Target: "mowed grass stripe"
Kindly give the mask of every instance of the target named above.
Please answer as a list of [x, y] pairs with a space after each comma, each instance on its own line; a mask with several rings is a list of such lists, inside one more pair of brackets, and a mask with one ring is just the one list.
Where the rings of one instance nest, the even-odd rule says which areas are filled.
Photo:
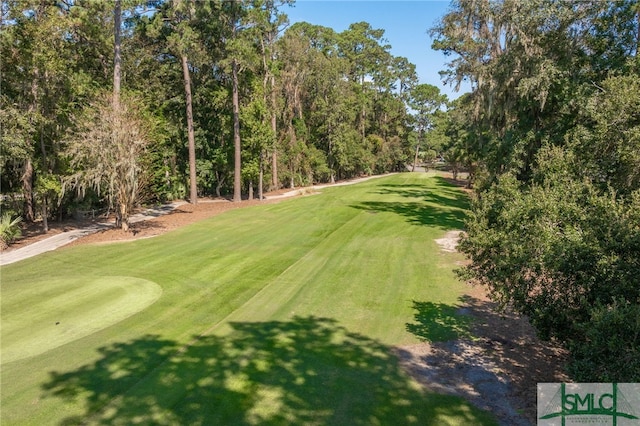
[[[251, 299], [227, 318], [227, 321], [247, 320], [254, 321], [261, 321], [271, 319], [282, 319], [296, 315], [295, 308], [291, 308], [291, 304], [303, 300], [307, 300], [316, 296], [307, 294], [309, 290], [313, 290], [313, 278], [319, 275], [324, 270], [332, 266], [328, 264], [334, 256], [339, 258], [341, 241], [336, 241], [336, 237], [343, 240], [353, 234], [358, 229], [351, 224], [357, 218], [356, 214], [352, 219], [344, 223], [327, 235], [315, 246], [267, 284]], [[303, 309], [298, 314], [311, 314]], [[327, 253], [327, 247], [330, 247], [331, 253]]]
[[[450, 270], [455, 257], [441, 256], [432, 240], [460, 222], [464, 210], [456, 191], [439, 179], [421, 174], [406, 174], [387, 177], [349, 187], [325, 189], [321, 195], [291, 199], [278, 204], [236, 210], [156, 238], [130, 243], [66, 249], [3, 268], [2, 299], [4, 316], [5, 298], [45, 276], [53, 280], [94, 280], [109, 276], [127, 276], [155, 282], [162, 288], [162, 296], [146, 309], [85, 337], [38, 355], [3, 365], [2, 419], [5, 424], [46, 424], [68, 422], [187, 424], [209, 423], [242, 424], [331, 424], [362, 423], [479, 424], [489, 419], [459, 399], [423, 393], [400, 371], [388, 345], [418, 341], [405, 327], [413, 318], [413, 299], [454, 305], [462, 289]], [[202, 335], [218, 322], [222, 328], [212, 335]], [[380, 389], [356, 393], [354, 389]]]
[[[411, 314], [412, 302], [406, 291], [407, 286], [419, 287], [421, 273], [415, 280], [412, 274], [417, 267], [409, 262], [417, 248], [410, 244], [390, 244], [390, 239], [402, 238], [393, 236], [375, 238], [364, 244], [359, 236], [379, 232], [377, 228], [384, 220], [372, 220], [367, 213], [360, 213], [338, 231], [333, 233], [298, 262], [278, 277], [240, 309], [236, 310], [229, 320], [236, 321], [258, 321], [270, 319], [284, 320], [296, 315], [309, 315], [338, 319], [347, 329], [356, 329], [387, 343], [397, 344], [406, 343], [415, 343], [415, 337], [406, 333], [404, 325]], [[427, 242], [418, 249], [422, 251], [429, 246]], [[415, 295], [421, 291], [417, 288]]]
[[[417, 299], [454, 305], [463, 288], [454, 278], [450, 267], [444, 269], [437, 264], [444, 258], [432, 240], [442, 231], [420, 226], [404, 226], [406, 218], [391, 212], [360, 209], [360, 213], [327, 238], [252, 300], [232, 315], [233, 320], [261, 320], [269, 318], [285, 319], [295, 315], [312, 315], [337, 319], [348, 328], [358, 330], [389, 344], [415, 343], [415, 336], [406, 331], [406, 323], [413, 313], [413, 301]], [[407, 202], [405, 195], [394, 195], [387, 193], [384, 201], [389, 204]], [[367, 194], [379, 191], [379, 185], [375, 185], [360, 193], [358, 199], [367, 199]]]

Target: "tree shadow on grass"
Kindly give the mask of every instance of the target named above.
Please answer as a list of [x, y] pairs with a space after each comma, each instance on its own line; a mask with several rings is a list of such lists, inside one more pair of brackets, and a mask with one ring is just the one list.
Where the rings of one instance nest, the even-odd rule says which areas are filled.
[[373, 213], [384, 212], [395, 213], [406, 218], [409, 223], [416, 225], [422, 225], [436, 227], [445, 230], [463, 229], [466, 216], [465, 212], [461, 210], [453, 210], [446, 208], [437, 207], [420, 202], [394, 202], [367, 201], [354, 205], [351, 207]]
[[469, 198], [467, 194], [458, 187], [448, 182], [446, 178], [437, 176], [431, 178], [434, 185], [427, 186], [422, 184], [384, 184], [376, 187], [377, 191], [375, 193], [381, 194], [398, 195], [408, 198], [418, 199], [452, 208], [469, 209]]
[[214, 424], [237, 425], [262, 424], [434, 424], [452, 423], [475, 424], [492, 423], [488, 414], [471, 409], [460, 399], [426, 392], [412, 385], [400, 366], [391, 348], [359, 334], [349, 332], [331, 319], [312, 317], [297, 317], [289, 321], [274, 321], [258, 323], [232, 323], [228, 335], [197, 337], [191, 344], [180, 348], [176, 342], [150, 335], [128, 342], [114, 344], [100, 348], [100, 359], [70, 372], [50, 372], [50, 379], [42, 388], [45, 396], [78, 402], [87, 409], [83, 415], [65, 418], [61, 424], [92, 423], [110, 425], [142, 423], [147, 424]]
[[430, 342], [447, 341], [470, 336], [471, 318], [466, 315], [460, 315], [458, 312], [459, 308], [442, 303], [424, 302], [413, 301], [413, 307], [416, 311], [414, 315], [414, 323], [406, 323], [406, 330], [422, 340]]
[[[495, 303], [482, 296], [466, 295], [460, 298], [460, 308], [452, 313], [452, 308], [445, 305], [415, 303], [416, 315], [416, 324], [407, 324], [407, 329], [431, 341], [429, 345], [414, 345], [400, 348], [397, 353], [406, 369], [427, 388], [437, 391], [462, 396], [477, 406], [492, 411], [503, 425], [531, 425], [536, 423], [536, 384], [544, 382], [565, 382], [570, 380], [563, 369], [567, 354], [557, 343], [539, 341], [527, 319], [511, 313], [499, 312]], [[462, 330], [457, 339], [445, 341], [444, 337], [457, 333]]]
[[387, 184], [376, 187], [375, 194], [399, 196], [405, 197], [408, 201], [366, 201], [352, 206], [352, 207], [370, 212], [389, 212], [398, 214], [406, 218], [408, 222], [417, 225], [423, 225], [437, 227], [444, 230], [463, 229], [466, 216], [466, 211], [470, 205], [467, 195], [446, 182], [444, 178], [434, 177], [436, 187], [428, 187], [417, 184]]

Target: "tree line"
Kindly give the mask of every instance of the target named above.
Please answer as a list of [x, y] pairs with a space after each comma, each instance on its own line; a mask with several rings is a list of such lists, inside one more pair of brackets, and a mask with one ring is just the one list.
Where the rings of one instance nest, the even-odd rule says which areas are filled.
[[453, 2], [450, 10], [432, 30], [433, 46], [453, 58], [443, 76], [455, 84], [467, 79], [473, 85], [473, 92], [458, 99], [439, 121], [439, 131], [448, 147], [448, 157], [456, 167], [467, 170], [476, 192], [461, 249], [472, 261], [461, 274], [487, 287], [500, 306], [527, 315], [541, 336], [558, 340], [570, 350], [569, 370], [575, 380], [590, 382], [635, 382], [640, 380], [640, 163], [640, 7], [635, 0], [570, 2], [549, 0], [514, 1], [472, 0]]
[[242, 197], [263, 197], [263, 191], [399, 170], [410, 162], [421, 140], [425, 117], [444, 101], [436, 87], [418, 84], [415, 68], [406, 58], [393, 56], [382, 31], [365, 22], [355, 23], [342, 32], [303, 22], [290, 25], [285, 12], [293, 0], [164, 0], [116, 0], [109, 2], [90, 0], [9, 0], [2, 3], [0, 46], [3, 61], [0, 100], [2, 107], [2, 191], [20, 202], [21, 216], [28, 222], [62, 216], [70, 211], [107, 206], [126, 229], [131, 208], [139, 202], [186, 198], [194, 204], [201, 196], [227, 196], [238, 202]]
[[640, 8], [636, 1], [456, 0], [432, 30], [433, 46], [452, 58], [442, 77], [453, 85], [469, 80], [474, 90], [441, 109], [446, 100], [435, 86], [417, 84], [416, 67], [405, 58], [393, 56], [381, 30], [359, 21], [342, 32], [304, 22], [290, 25], [284, 11], [292, 0], [192, 1], [3, 0], [0, 42], [2, 85], [0, 92], [2, 191], [21, 203], [20, 212], [25, 221], [61, 216], [70, 210], [105, 204], [126, 228], [129, 211], [137, 202], [187, 198], [194, 204], [200, 196], [262, 197], [263, 191], [403, 169], [407, 163], [417, 163], [421, 148], [431, 158], [441, 148], [455, 175], [464, 169], [475, 192], [466, 236], [460, 247], [472, 261], [461, 274], [486, 286], [500, 305], [528, 316], [542, 337], [559, 340], [571, 351], [570, 371], [577, 381], [640, 381], [640, 169]]

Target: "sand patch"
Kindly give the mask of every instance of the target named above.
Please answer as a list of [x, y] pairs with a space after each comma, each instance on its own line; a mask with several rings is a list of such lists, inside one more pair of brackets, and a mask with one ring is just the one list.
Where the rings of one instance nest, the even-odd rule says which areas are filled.
[[441, 248], [442, 251], [447, 252], [457, 252], [457, 246], [461, 237], [465, 233], [460, 230], [454, 230], [452, 231], [448, 231], [443, 238], [437, 239], [435, 241]]

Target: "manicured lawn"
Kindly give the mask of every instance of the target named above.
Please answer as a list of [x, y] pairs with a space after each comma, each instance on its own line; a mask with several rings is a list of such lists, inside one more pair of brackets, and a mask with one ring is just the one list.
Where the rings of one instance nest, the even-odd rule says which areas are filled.
[[464, 288], [451, 271], [459, 255], [442, 253], [434, 241], [448, 230], [461, 228], [467, 201], [462, 193], [435, 175], [405, 173], [371, 180], [357, 185], [324, 189], [320, 194], [227, 213], [159, 237], [128, 243], [67, 248], [2, 268], [2, 424], [206, 424], [434, 424], [493, 424], [491, 417], [458, 398], [425, 392], [399, 368], [392, 347], [432, 339], [450, 339], [465, 331], [468, 322], [453, 313]]

